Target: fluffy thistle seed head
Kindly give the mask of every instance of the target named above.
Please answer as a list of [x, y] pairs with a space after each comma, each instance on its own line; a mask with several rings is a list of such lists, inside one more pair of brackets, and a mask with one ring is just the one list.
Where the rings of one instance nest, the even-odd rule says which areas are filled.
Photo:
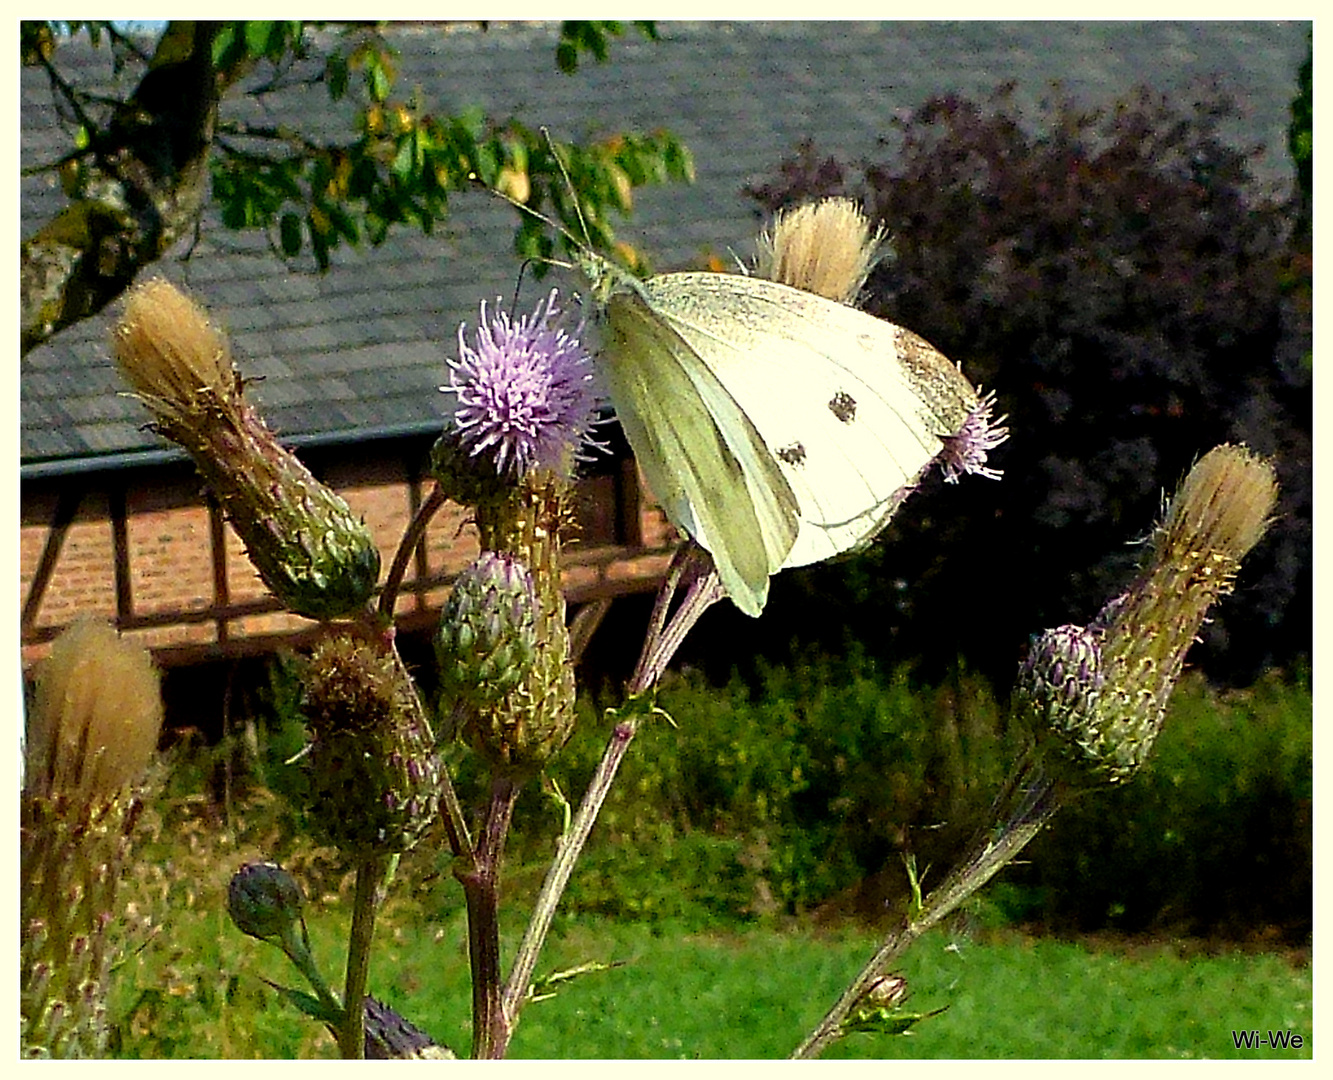
[[147, 650], [121, 638], [110, 624], [88, 618], [74, 623], [57, 637], [48, 656], [37, 668], [34, 704], [27, 718], [25, 790], [45, 797], [62, 796], [79, 805], [110, 798], [142, 777], [156, 748], [163, 717], [159, 675]]
[[1018, 709], [1034, 726], [1048, 770], [1074, 788], [1126, 781], [1143, 765], [1161, 729], [1169, 697], [1209, 607], [1229, 590], [1242, 559], [1262, 537], [1276, 501], [1277, 489], [1272, 466], [1243, 447], [1226, 445], [1213, 449], [1196, 464], [1171, 501], [1162, 524], [1156, 531], [1145, 567], [1126, 593], [1108, 603], [1089, 628], [1059, 627], [1038, 638], [1020, 674], [1015, 698]]
[[168, 282], [153, 279], [129, 292], [123, 317], [113, 332], [114, 351], [121, 371], [157, 419], [159, 431], [188, 451], [246, 546], [247, 553], [266, 585], [292, 612], [317, 620], [347, 616], [365, 607], [378, 578], [381, 556], [369, 531], [342, 498], [318, 481], [293, 454], [281, 446], [243, 395], [241, 381], [233, 368], [226, 339], [209, 323], [203, 311]]
[[781, 213], [776, 217], [771, 230], [760, 234], [755, 274], [845, 304], [854, 304], [859, 297], [884, 235], [882, 229], [871, 232], [869, 221], [853, 201], [845, 198], [829, 198]]

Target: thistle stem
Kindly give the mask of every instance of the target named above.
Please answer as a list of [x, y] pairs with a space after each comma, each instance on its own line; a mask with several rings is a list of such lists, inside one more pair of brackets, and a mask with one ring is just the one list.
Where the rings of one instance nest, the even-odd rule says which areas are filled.
[[[627, 716], [615, 724], [602, 757], [566, 834], [560, 838], [557, 851], [544, 881], [504, 991], [504, 1010], [514, 1026], [528, 995], [532, 975], [561, 898], [630, 745], [639, 727], [639, 717]], [[708, 607], [723, 596], [709, 555], [690, 542], [678, 550], [659, 591], [642, 652], [627, 692], [632, 698], [652, 688], [689, 630]], [[687, 591], [671, 620], [667, 618], [674, 595], [684, 581]]]
[[630, 719], [616, 723], [607, 746], [566, 835], [560, 839], [555, 857], [548, 871], [520, 946], [503, 995], [505, 1013], [516, 1022], [527, 996], [533, 972], [561, 897], [608, 793], [620, 765], [637, 730], [637, 720]]
[[464, 890], [468, 914], [470, 958], [473, 994], [473, 1036], [472, 1058], [477, 1059], [498, 1059], [504, 1056], [512, 1030], [512, 1023], [502, 1000], [499, 931], [499, 884], [502, 854], [519, 788], [511, 778], [498, 776], [493, 780], [489, 809], [469, 866], [455, 872]]
[[344, 1059], [364, 1059], [364, 1000], [368, 983], [370, 955], [380, 888], [384, 881], [389, 862], [384, 856], [373, 856], [357, 862], [355, 895], [349, 944], [343, 1005], [343, 1021], [338, 1034], [339, 1050]]
[[822, 1020], [791, 1054], [792, 1059], [814, 1058], [842, 1035], [842, 1026], [856, 1005], [917, 938], [938, 924], [1007, 864], [1049, 821], [1062, 804], [1062, 792], [1026, 755], [1018, 764], [997, 801], [997, 819], [1005, 822], [998, 831], [986, 830], [975, 839], [971, 850], [944, 882], [927, 896], [918, 911], [910, 912], [888, 937]]
[[423, 536], [430, 521], [447, 500], [438, 482], [417, 511], [401, 538], [381, 592], [378, 605], [381, 616], [391, 620], [398, 595], [409, 559]]

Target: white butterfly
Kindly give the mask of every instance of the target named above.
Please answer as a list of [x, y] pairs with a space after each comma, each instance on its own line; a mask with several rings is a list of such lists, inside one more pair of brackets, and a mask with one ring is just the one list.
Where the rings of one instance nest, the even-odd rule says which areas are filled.
[[757, 616], [766, 602], [769, 576], [781, 569], [820, 561], [866, 544], [882, 528], [932, 460], [982, 403], [977, 392], [956, 366], [914, 333], [827, 298], [744, 274], [670, 273], [638, 281], [589, 252], [580, 261], [606, 314], [602, 371], [613, 405], [650, 487], [671, 521], [711, 553], [724, 589], [742, 611]]

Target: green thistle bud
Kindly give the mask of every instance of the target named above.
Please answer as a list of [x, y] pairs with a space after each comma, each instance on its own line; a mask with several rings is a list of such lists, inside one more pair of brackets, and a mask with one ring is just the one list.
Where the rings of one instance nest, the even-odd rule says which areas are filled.
[[568, 483], [552, 472], [539, 470], [527, 474], [505, 501], [478, 509], [478, 525], [484, 546], [527, 564], [531, 575], [536, 603], [533, 654], [521, 680], [499, 699], [467, 709], [461, 733], [494, 767], [522, 775], [539, 769], [567, 740], [573, 729], [575, 689], [559, 564], [559, 535], [568, 522]]
[[1046, 751], [1045, 762], [1048, 772], [1057, 777], [1072, 772], [1075, 779], [1080, 779], [1088, 761], [1099, 761], [1114, 754], [1115, 747], [1107, 747], [1105, 733], [1085, 721], [1093, 713], [1105, 680], [1101, 670], [1100, 633], [1077, 625], [1065, 625], [1046, 631], [1032, 640], [1027, 658], [1021, 666], [1014, 693], [1019, 710]]
[[228, 913], [236, 927], [244, 933], [264, 941], [281, 942], [293, 936], [301, 921], [304, 898], [295, 880], [279, 865], [266, 862], [253, 862], [245, 865], [233, 875], [228, 887]]
[[1276, 502], [1277, 488], [1271, 466], [1242, 447], [1224, 445], [1214, 449], [1197, 463], [1172, 499], [1163, 523], [1156, 531], [1145, 569], [1124, 595], [1109, 602], [1089, 628], [1059, 627], [1038, 638], [1016, 684], [1016, 708], [1034, 725], [1048, 770], [1073, 787], [1120, 783], [1130, 778], [1145, 761], [1162, 726], [1168, 699], [1209, 607], [1229, 590], [1242, 559], [1262, 536]]
[[307, 720], [311, 743], [305, 761], [310, 780], [309, 815], [313, 828], [331, 843], [358, 858], [401, 853], [411, 849], [437, 813], [441, 768], [434, 747], [434, 739], [413, 685], [394, 657], [383, 648], [345, 634], [321, 641], [305, 665], [303, 710]]
[[491, 458], [471, 454], [464, 445], [458, 432], [451, 428], [438, 438], [431, 451], [431, 472], [448, 498], [459, 505], [474, 507], [491, 503], [504, 498], [513, 486], [513, 479], [497, 471]]
[[512, 555], [485, 552], [458, 576], [442, 612], [434, 647], [439, 664], [442, 696], [446, 703], [459, 699], [476, 709], [493, 704], [525, 680], [535, 658], [537, 601], [531, 576], [524, 565]]
[[114, 351], [122, 372], [157, 419], [157, 430], [187, 450], [244, 543], [249, 557], [268, 588], [293, 612], [317, 620], [349, 615], [364, 607], [379, 577], [380, 554], [368, 529], [339, 496], [316, 479], [296, 457], [279, 444], [252, 406], [244, 400], [241, 380], [233, 368], [227, 342], [194, 303], [165, 281], [153, 279], [129, 293], [124, 316], [113, 332]]

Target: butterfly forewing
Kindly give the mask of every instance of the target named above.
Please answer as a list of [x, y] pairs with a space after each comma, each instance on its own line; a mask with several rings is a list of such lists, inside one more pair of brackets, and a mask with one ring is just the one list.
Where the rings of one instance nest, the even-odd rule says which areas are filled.
[[798, 533], [798, 500], [754, 424], [699, 356], [648, 303], [636, 284], [627, 284], [612, 293], [607, 303], [604, 379], [622, 425], [649, 484], [670, 519], [711, 552], [725, 590], [743, 611], [757, 616], [766, 601], [769, 576], [782, 566]]
[[791, 488], [799, 506], [800, 530], [782, 565], [796, 566], [826, 558], [868, 542], [942, 447], [941, 437], [957, 432], [979, 398], [959, 369], [915, 334], [847, 306], [773, 282], [739, 275], [689, 273], [661, 275], [641, 284], [643, 297], [658, 321], [669, 326], [689, 353], [703, 363], [757, 432]]

